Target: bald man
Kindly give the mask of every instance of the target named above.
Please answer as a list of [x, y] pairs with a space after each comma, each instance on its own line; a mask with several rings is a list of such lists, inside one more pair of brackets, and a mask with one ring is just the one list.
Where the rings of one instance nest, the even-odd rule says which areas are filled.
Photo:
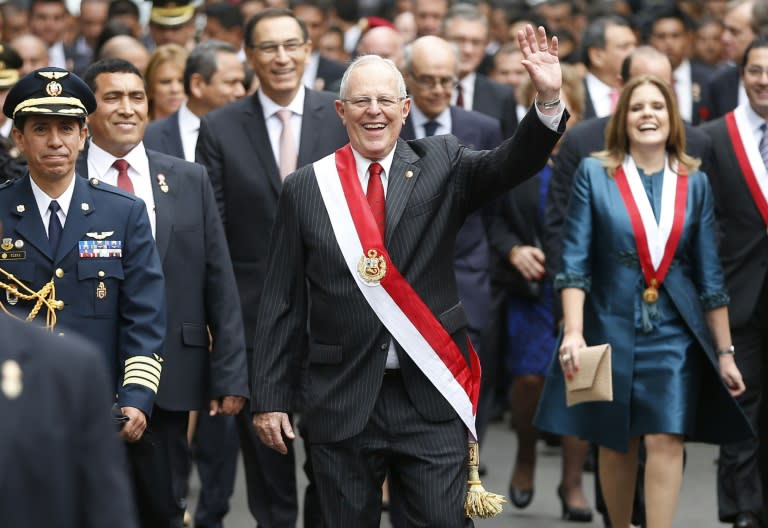
[[133, 64], [143, 73], [145, 72], [149, 59], [150, 54], [145, 46], [139, 41], [133, 37], [125, 35], [118, 35], [106, 41], [102, 47], [99, 54], [99, 59], [117, 58], [125, 60]]
[[23, 63], [22, 67], [19, 71], [19, 76], [21, 77], [34, 70], [45, 67], [49, 65], [48, 47], [43, 40], [38, 37], [31, 34], [25, 34], [13, 39], [10, 43], [11, 47], [17, 50], [22, 59]]

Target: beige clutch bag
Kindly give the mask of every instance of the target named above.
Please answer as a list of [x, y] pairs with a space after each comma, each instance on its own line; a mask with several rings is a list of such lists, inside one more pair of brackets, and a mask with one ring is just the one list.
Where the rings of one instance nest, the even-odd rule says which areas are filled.
[[579, 403], [595, 401], [613, 401], [611, 357], [611, 344], [603, 344], [584, 348], [579, 351], [579, 370], [571, 380], [565, 379], [566, 387], [566, 401], [568, 407]]

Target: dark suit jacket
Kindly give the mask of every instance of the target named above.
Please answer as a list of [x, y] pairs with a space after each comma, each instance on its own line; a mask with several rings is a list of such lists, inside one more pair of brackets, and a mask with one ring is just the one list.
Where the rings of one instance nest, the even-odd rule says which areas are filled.
[[[455, 257], [454, 261], [459, 298], [464, 306], [472, 330], [482, 331], [488, 325], [488, 316], [491, 299], [488, 270], [489, 266], [489, 247], [482, 212], [476, 211], [468, 216], [456, 237]], [[496, 120], [480, 113], [468, 111], [454, 106], [450, 108], [452, 124], [452, 134], [456, 136], [460, 143], [475, 150], [487, 150], [497, 147], [501, 142], [500, 124]], [[409, 115], [401, 131], [400, 137], [406, 141], [415, 139], [413, 123]], [[476, 347], [481, 343], [472, 341]]]
[[583, 81], [584, 91], [584, 112], [582, 116], [582, 120], [592, 119], [596, 118], [596, 111], [593, 104], [591, 95], [586, 80]]
[[315, 84], [312, 88], [316, 90], [329, 90], [330, 86], [341, 79], [346, 69], [346, 65], [342, 63], [329, 59], [320, 55], [318, 63], [318, 68], [315, 80]]
[[178, 111], [166, 117], [152, 122], [147, 125], [143, 141], [145, 148], [173, 156], [181, 159], [185, 159], [181, 137], [179, 123]]
[[[223, 229], [205, 167], [147, 149], [156, 213], [156, 242], [165, 277], [165, 289], [168, 306], [166, 337], [164, 345], [164, 367], [156, 403], [161, 408], [176, 411], [204, 409], [208, 400], [228, 395], [247, 396], [246, 360], [244, 346], [244, 334], [238, 304], [239, 298]], [[88, 177], [88, 152], [86, 148], [78, 158], [78, 174]], [[158, 174], [164, 174], [168, 192], [162, 192], [158, 182]], [[212, 351], [209, 352], [208, 327], [214, 339]]]
[[713, 120], [723, 116], [728, 112], [736, 108], [738, 104], [739, 82], [740, 77], [738, 66], [729, 63], [712, 75], [708, 83], [707, 96], [707, 100], [702, 107], [706, 108], [707, 118], [703, 120]]
[[[561, 243], [562, 239], [561, 232], [568, 207], [574, 175], [581, 160], [591, 154], [604, 148], [604, 134], [609, 117], [604, 117], [582, 121], [567, 131], [562, 140], [557, 154], [553, 156], [554, 168], [548, 190], [544, 230], [544, 251], [547, 256], [547, 271], [553, 278], [561, 269]], [[685, 129], [687, 141], [686, 153], [702, 160], [701, 170], [706, 173], [711, 145], [709, 137], [698, 129], [686, 124]]]
[[[312, 434], [312, 442], [337, 442], [359, 433], [367, 423], [379, 393], [391, 337], [360, 292], [339, 250], [315, 177], [312, 165], [301, 169], [285, 182], [272, 237], [267, 276], [259, 312], [253, 364], [252, 412], [290, 411], [299, 375], [293, 365], [301, 363], [308, 350], [299, 338], [309, 329], [307, 384], [307, 408], [303, 417]], [[388, 181], [385, 243], [393, 262], [453, 338], [467, 359], [466, 318], [458, 301], [453, 262], [455, 236], [468, 214], [541, 169], [559, 136], [529, 112], [514, 137], [492, 152], [463, 149], [453, 135], [443, 135], [410, 142], [398, 140]], [[398, 353], [404, 385], [415, 408], [428, 422], [456, 419], [456, 413], [398, 345]], [[401, 176], [411, 170], [411, 178]]]
[[[212, 111], [202, 118], [195, 160], [207, 167], [224, 225], [241, 300], [247, 348], [252, 346], [258, 306], [266, 269], [266, 259], [269, 249], [269, 236], [277, 209], [277, 203], [282, 185], [276, 160], [270, 144], [261, 106], [255, 94]], [[329, 93], [306, 90], [297, 167], [312, 163], [347, 143], [347, 136], [334, 107], [335, 96]]]
[[708, 93], [709, 88], [709, 82], [712, 76], [712, 69], [697, 62], [691, 62], [692, 102], [692, 117], [691, 124], [695, 126], [709, 119], [710, 109], [706, 108], [707, 101], [712, 100]]
[[104, 362], [94, 345], [73, 337], [58, 338], [33, 326], [20, 323], [0, 313], [0, 334], [9, 337], [0, 349], [0, 366], [11, 360], [21, 368], [22, 391], [13, 399], [0, 392], [0, 476], [0, 525], [6, 527], [99, 528], [103, 527], [132, 528], [137, 527], [131, 490], [126, 471], [125, 455], [110, 418], [110, 407], [115, 389], [108, 379]]
[[517, 116], [515, 107], [516, 103], [513, 90], [510, 86], [499, 83], [481, 74], [476, 75], [473, 99], [473, 111], [479, 112], [494, 118], [500, 122], [502, 127], [503, 137], [510, 137], [514, 131], [517, 125]]
[[[159, 371], [165, 333], [166, 308], [162, 270], [143, 201], [115, 187], [76, 176], [72, 199], [57, 252], [53, 255], [28, 176], [0, 187], [0, 214], [5, 238], [21, 245], [15, 258], [10, 250], [0, 266], [38, 292], [48, 281], [54, 280], [56, 298], [64, 302], [64, 308], [56, 311], [58, 332], [79, 334], [98, 346], [110, 370], [113, 390], [117, 393], [120, 406], [136, 407], [150, 417], [155, 397], [154, 389], [144, 385], [128, 374], [132, 360], [148, 371]], [[107, 256], [80, 248], [80, 241], [95, 243], [100, 240], [105, 244], [121, 245], [121, 256]], [[9, 309], [24, 318], [32, 308], [33, 302], [20, 300]], [[37, 321], [45, 321], [45, 308], [38, 315]], [[133, 381], [124, 386], [125, 378]]]
[[768, 270], [768, 240], [765, 223], [753, 199], [735, 155], [732, 141], [728, 135], [724, 117], [706, 124], [701, 129], [711, 138], [712, 146], [711, 151], [709, 179], [714, 191], [716, 211], [721, 233], [719, 250], [731, 302], [729, 306], [729, 315], [732, 328], [738, 328], [748, 323], [756, 311], [761, 292]]

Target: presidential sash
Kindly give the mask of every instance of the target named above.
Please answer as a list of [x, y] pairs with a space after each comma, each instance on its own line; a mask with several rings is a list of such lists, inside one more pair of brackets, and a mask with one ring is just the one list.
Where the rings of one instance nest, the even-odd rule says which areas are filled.
[[469, 342], [470, 366], [466, 361], [459, 348], [426, 304], [397, 269], [389, 256], [359, 180], [351, 145], [347, 145], [313, 164], [315, 176], [338, 244], [351, 275], [367, 302], [396, 341], [455, 410], [466, 426], [472, 438], [476, 439], [475, 421], [480, 385], [480, 364], [476, 353]]
[[733, 111], [726, 114], [725, 121], [728, 133], [740, 168], [753, 199], [764, 221], [768, 225], [768, 172], [760, 154], [759, 147], [750, 129], [746, 106], [739, 106]]
[[657, 224], [653, 211], [636, 166], [632, 158], [627, 156], [622, 166], [618, 167], [614, 176], [618, 188], [630, 218], [635, 238], [640, 265], [647, 286], [643, 293], [643, 301], [651, 305], [658, 300], [658, 290], [667, 274], [681, 237], [685, 218], [688, 182], [686, 169], [681, 164], [674, 168], [665, 160], [662, 190], [661, 210]]

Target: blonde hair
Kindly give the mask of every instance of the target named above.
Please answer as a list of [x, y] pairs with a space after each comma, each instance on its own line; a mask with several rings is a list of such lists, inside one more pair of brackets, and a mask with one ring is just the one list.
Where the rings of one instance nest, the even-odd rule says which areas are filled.
[[[562, 79], [562, 92], [567, 99], [567, 108], [573, 119], [569, 121], [570, 126], [574, 122], [580, 120], [584, 113], [585, 107], [585, 93], [583, 81], [583, 77], [578, 68], [573, 65], [561, 63]], [[524, 106], [529, 107], [533, 104], [536, 93], [536, 89], [529, 77], [525, 77], [518, 90], [518, 102]]]
[[164, 44], [156, 48], [152, 53], [150, 57], [144, 74], [148, 99], [150, 116], [154, 115], [152, 96], [153, 90], [157, 80], [157, 73], [160, 67], [166, 63], [172, 63], [180, 69], [182, 81], [187, 59], [189, 52], [183, 47], [176, 44]]
[[658, 88], [665, 100], [670, 126], [669, 133], [665, 149], [668, 155], [670, 163], [676, 161], [691, 171], [697, 170], [700, 164], [700, 160], [692, 157], [685, 153], [686, 143], [686, 135], [683, 121], [680, 116], [676, 99], [669, 85], [658, 77], [651, 75], [640, 75], [629, 80], [621, 92], [615, 111], [608, 121], [605, 133], [605, 146], [603, 150], [591, 155], [601, 160], [603, 165], [611, 176], [623, 162], [629, 150], [629, 141], [627, 131], [627, 115], [632, 94], [638, 87], [649, 84]]

